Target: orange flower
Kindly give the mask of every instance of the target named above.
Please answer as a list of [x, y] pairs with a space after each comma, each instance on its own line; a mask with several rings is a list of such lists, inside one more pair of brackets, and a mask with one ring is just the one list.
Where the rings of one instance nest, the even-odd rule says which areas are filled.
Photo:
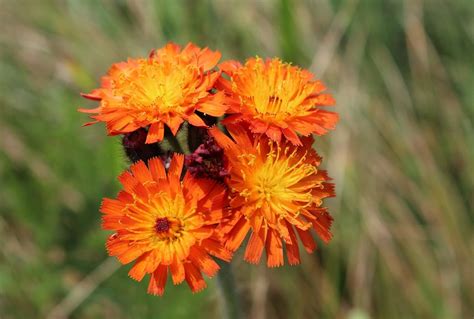
[[198, 111], [213, 116], [220, 116], [224, 114], [226, 109], [223, 93], [212, 94], [210, 91], [221, 72], [211, 72], [216, 65], [221, 55], [218, 51], [212, 51], [206, 48], [201, 49], [192, 44], [188, 44], [182, 51], [177, 44], [169, 43], [163, 48], [152, 52], [148, 58], [133, 59], [112, 65], [107, 76], [103, 77], [101, 88], [94, 90], [89, 94], [82, 94], [87, 98], [100, 101], [100, 106], [95, 109], [78, 109], [85, 113], [98, 113], [91, 117], [96, 120], [85, 125], [93, 124], [101, 121], [106, 123], [109, 135], [116, 135], [134, 131], [141, 127], [146, 127], [150, 126], [146, 143], [152, 143], [162, 141], [164, 134], [164, 123], [168, 126], [175, 135], [183, 121], [188, 121], [191, 125], [205, 127], [206, 123], [194, 112]]
[[321, 207], [323, 198], [334, 196], [334, 185], [327, 182], [329, 178], [325, 171], [318, 170], [321, 159], [311, 147], [313, 142], [312, 137], [302, 138], [302, 147], [297, 147], [284, 140], [279, 143], [272, 141], [264, 135], [254, 136], [241, 126], [227, 125], [233, 141], [215, 127], [211, 129], [211, 134], [224, 150], [228, 161], [230, 174], [226, 181], [230, 191], [230, 203], [233, 213], [230, 221], [223, 226], [222, 232], [226, 234], [226, 248], [235, 251], [240, 246], [249, 231], [251, 235], [245, 253], [245, 260], [251, 263], [259, 263], [264, 247], [267, 252], [267, 266], [274, 267], [283, 265], [283, 242], [286, 246], [287, 256], [289, 264], [294, 265], [300, 262], [297, 234], [308, 252], [315, 251], [316, 244], [311, 234], [311, 227], [324, 242], [329, 242], [332, 236], [329, 230], [332, 222], [332, 218], [325, 207]]
[[322, 110], [318, 107], [333, 105], [335, 101], [331, 95], [321, 93], [327, 88], [318, 80], [312, 80], [313, 76], [310, 72], [283, 62], [276, 58], [264, 61], [259, 58], [250, 58], [243, 66], [234, 61], [223, 62], [220, 66], [221, 70], [230, 76], [230, 81], [222, 77], [218, 81], [216, 87], [224, 91], [231, 99], [230, 106], [227, 112], [232, 115], [225, 119], [223, 123], [234, 123], [240, 121], [249, 122], [252, 133], [263, 133], [273, 140], [279, 142], [282, 134], [295, 145], [302, 145], [297, 133], [307, 136], [313, 133], [320, 135], [325, 134], [329, 129], [333, 129], [338, 119], [337, 113]]
[[103, 214], [103, 229], [116, 231], [109, 238], [106, 245], [110, 255], [115, 256], [124, 264], [136, 260], [129, 273], [130, 277], [138, 281], [142, 280], [146, 274], [151, 274], [148, 292], [155, 295], [163, 294], [169, 271], [175, 285], [186, 280], [192, 291], [197, 292], [207, 287], [201, 273], [212, 276], [219, 270], [219, 266], [209, 255], [215, 256], [226, 261], [231, 261], [231, 252], [224, 248], [214, 229], [222, 220], [227, 197], [225, 188], [216, 182], [205, 179], [194, 179], [188, 172], [180, 182], [184, 159], [183, 155], [174, 155], [167, 173], [160, 159], [154, 158], [148, 161], [148, 167], [141, 161], [131, 166], [131, 172], [126, 171], [119, 178], [125, 189], [118, 194], [117, 199], [104, 198], [101, 208]]

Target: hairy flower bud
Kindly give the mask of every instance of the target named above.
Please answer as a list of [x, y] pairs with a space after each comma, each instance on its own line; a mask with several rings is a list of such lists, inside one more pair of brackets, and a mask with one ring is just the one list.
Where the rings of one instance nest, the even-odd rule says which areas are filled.
[[145, 161], [153, 157], [162, 155], [162, 151], [157, 143], [151, 144], [146, 144], [147, 130], [143, 128], [137, 130], [130, 133], [124, 134], [122, 141], [123, 146], [126, 154], [130, 161], [135, 162], [141, 160]]
[[222, 181], [229, 173], [225, 166], [223, 149], [215, 143], [214, 139], [206, 134], [204, 138], [204, 142], [200, 145], [197, 148], [192, 154], [186, 156], [185, 162], [188, 170], [195, 178], [208, 178], [220, 181]]

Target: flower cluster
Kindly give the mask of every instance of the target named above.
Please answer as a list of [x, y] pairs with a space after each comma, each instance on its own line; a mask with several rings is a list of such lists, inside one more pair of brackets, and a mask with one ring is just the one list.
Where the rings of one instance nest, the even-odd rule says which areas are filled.
[[122, 135], [125, 153], [133, 163], [119, 178], [124, 189], [114, 199], [104, 198], [101, 208], [104, 229], [113, 231], [106, 244], [108, 253], [124, 264], [135, 262], [128, 275], [139, 282], [147, 275], [151, 276], [148, 290], [150, 294], [163, 295], [169, 273], [174, 284], [186, 281], [194, 293], [206, 287], [203, 274], [211, 278], [220, 268], [214, 257], [230, 263], [233, 254], [246, 240], [244, 259], [253, 264], [259, 263], [265, 249], [267, 267], [283, 266], [285, 257], [291, 266], [300, 263], [299, 242], [309, 254], [316, 249], [315, 233], [324, 243], [330, 242], [332, 218], [323, 204], [323, 199], [334, 196], [334, 187], [325, 171], [319, 169], [321, 158], [312, 147], [313, 135], [323, 135], [335, 127], [339, 115], [323, 108], [335, 104], [332, 95], [325, 93], [326, 87], [308, 71], [276, 59], [249, 58], [244, 64], [234, 61], [219, 62], [221, 56], [219, 52], [189, 44], [183, 48], [171, 43], [153, 52], [146, 58], [131, 59], [112, 65], [99, 87], [83, 97], [99, 102], [98, 108], [78, 110], [90, 114], [93, 121], [85, 125], [104, 121], [109, 135]]

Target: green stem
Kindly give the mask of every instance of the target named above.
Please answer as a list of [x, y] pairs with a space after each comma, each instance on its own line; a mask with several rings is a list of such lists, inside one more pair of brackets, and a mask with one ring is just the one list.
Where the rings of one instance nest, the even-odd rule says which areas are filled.
[[237, 290], [235, 280], [230, 263], [221, 262], [219, 263], [221, 268], [218, 274], [217, 279], [220, 296], [221, 305], [223, 314], [222, 313], [222, 317], [226, 319], [239, 319], [243, 318], [242, 307], [241, 308], [240, 296]]
[[184, 154], [184, 151], [180, 143], [179, 142], [177, 137], [171, 134], [167, 134], [166, 137], [167, 140], [173, 152]]

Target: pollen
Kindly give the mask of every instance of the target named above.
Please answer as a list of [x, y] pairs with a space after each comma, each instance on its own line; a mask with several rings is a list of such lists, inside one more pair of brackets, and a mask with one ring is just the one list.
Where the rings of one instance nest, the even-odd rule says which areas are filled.
[[[246, 174], [242, 176], [245, 186], [246, 184], [245, 193], [255, 193], [255, 198], [259, 207], [266, 205], [274, 207], [276, 212], [280, 215], [286, 215], [285, 210], [277, 209], [281, 202], [288, 201], [298, 200], [302, 202], [306, 201], [311, 202], [312, 196], [307, 192], [299, 192], [292, 189], [302, 180], [318, 172], [313, 166], [304, 162], [305, 155], [296, 163], [291, 163], [295, 158], [295, 152], [288, 155], [288, 147], [284, 153], [280, 147], [274, 145], [274, 143], [270, 143], [267, 157], [256, 170], [255, 174]], [[273, 151], [276, 147], [276, 152]]]

